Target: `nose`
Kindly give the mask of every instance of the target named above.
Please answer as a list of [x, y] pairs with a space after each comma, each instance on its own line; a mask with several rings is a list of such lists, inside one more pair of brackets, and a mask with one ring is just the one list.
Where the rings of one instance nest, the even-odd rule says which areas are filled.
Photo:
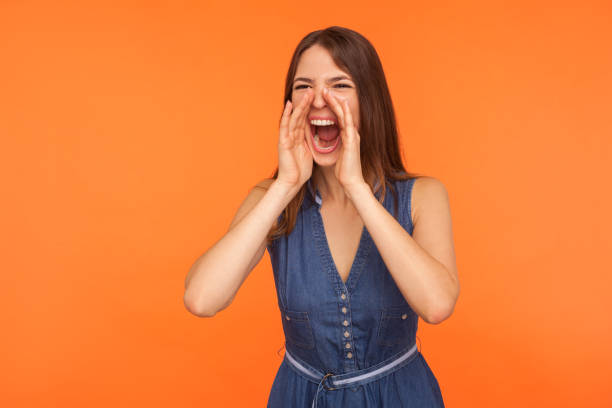
[[327, 103], [323, 95], [323, 90], [327, 87], [323, 86], [315, 86], [317, 87], [313, 88], [314, 96], [312, 103], [312, 107], [319, 109], [324, 108], [327, 104]]

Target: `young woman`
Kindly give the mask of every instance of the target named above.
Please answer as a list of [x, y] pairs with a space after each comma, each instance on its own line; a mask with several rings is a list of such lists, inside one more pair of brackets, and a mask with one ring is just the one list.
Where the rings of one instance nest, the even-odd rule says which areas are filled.
[[224, 236], [194, 263], [186, 279], [185, 305], [193, 314], [209, 317], [229, 306], [242, 283], [267, 250], [270, 254], [287, 349], [269, 394], [268, 407], [444, 407], [438, 381], [415, 343], [419, 316], [429, 324], [438, 324], [452, 315], [459, 291], [448, 196], [444, 185], [435, 178], [408, 173], [402, 164], [394, 112], [383, 69], [375, 49], [366, 38], [354, 31], [336, 26], [308, 34], [297, 46], [288, 70], [278, 146], [279, 165], [272, 178], [263, 180], [247, 195]]

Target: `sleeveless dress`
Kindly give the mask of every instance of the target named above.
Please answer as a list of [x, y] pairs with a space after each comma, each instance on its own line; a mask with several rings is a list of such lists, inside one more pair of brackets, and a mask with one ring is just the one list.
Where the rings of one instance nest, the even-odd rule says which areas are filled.
[[[272, 384], [267, 403], [267, 408], [339, 408], [344, 407], [359, 408], [400, 407], [439, 408], [444, 406], [438, 382], [424, 357], [416, 347], [418, 316], [407, 303], [393, 279], [365, 226], [346, 283], [342, 281], [334, 263], [328, 244], [320, 211], [322, 201], [318, 190], [314, 191], [310, 180], [293, 230], [289, 235], [272, 241], [267, 247], [271, 260], [285, 339], [285, 354]], [[411, 218], [411, 192], [416, 178], [392, 182], [398, 194], [398, 212], [394, 207], [393, 195], [388, 188], [383, 205], [412, 236], [413, 229]], [[324, 387], [312, 373], [347, 376], [360, 370], [369, 375], [369, 379], [342, 388]], [[397, 359], [393, 370], [378, 374], [381, 363]]]

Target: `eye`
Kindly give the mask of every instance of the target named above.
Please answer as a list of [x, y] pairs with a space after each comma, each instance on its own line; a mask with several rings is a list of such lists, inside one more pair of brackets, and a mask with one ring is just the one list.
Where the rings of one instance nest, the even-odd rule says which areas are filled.
[[351, 86], [350, 85], [341, 83], [342, 84], [337, 84], [333, 86], [342, 87], [351, 88]]
[[299, 85], [294, 88], [295, 89], [301, 89], [308, 86], [309, 85]]

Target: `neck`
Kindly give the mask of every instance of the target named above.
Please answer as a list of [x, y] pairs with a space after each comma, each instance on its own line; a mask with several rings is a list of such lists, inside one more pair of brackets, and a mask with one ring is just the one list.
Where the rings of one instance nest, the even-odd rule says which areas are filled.
[[344, 207], [348, 205], [350, 200], [348, 198], [345, 194], [342, 186], [336, 177], [334, 172], [335, 168], [332, 166], [327, 167], [317, 166], [313, 174], [313, 181], [316, 189], [318, 189], [322, 199], [322, 201], [328, 204], [332, 203], [341, 207]]
[[351, 201], [344, 192], [344, 189], [338, 180], [335, 175], [335, 170], [334, 166], [324, 167], [318, 166], [314, 169], [312, 177], [314, 188], [319, 190], [322, 201], [328, 204], [332, 203], [335, 206], [345, 208], [353, 205]]

